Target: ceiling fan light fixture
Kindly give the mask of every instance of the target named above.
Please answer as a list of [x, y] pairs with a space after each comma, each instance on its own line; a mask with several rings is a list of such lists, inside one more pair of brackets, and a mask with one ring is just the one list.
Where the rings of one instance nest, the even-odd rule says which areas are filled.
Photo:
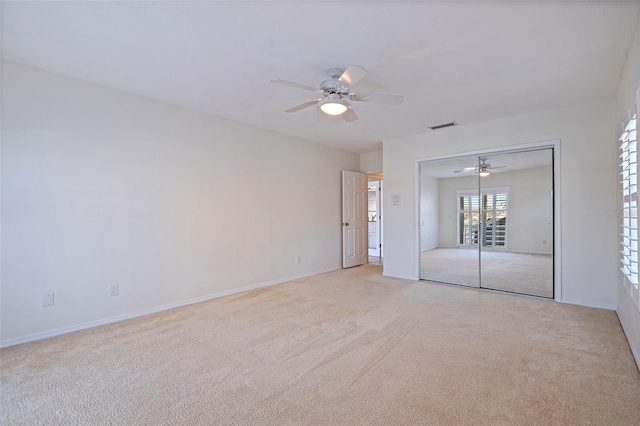
[[319, 108], [326, 114], [334, 116], [340, 115], [347, 111], [349, 104], [347, 100], [340, 98], [340, 95], [336, 94], [332, 94], [319, 103]]
[[480, 177], [486, 177], [490, 175], [491, 174], [488, 170], [484, 169], [482, 170], [480, 170], [478, 174], [479, 174]]

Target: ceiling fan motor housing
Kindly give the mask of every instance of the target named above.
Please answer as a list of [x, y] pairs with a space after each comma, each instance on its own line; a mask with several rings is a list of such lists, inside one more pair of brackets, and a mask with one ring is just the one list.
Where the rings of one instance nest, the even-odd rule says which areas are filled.
[[343, 70], [339, 68], [330, 68], [328, 72], [331, 78], [336, 80], [340, 78], [344, 71], [345, 70]]
[[344, 84], [337, 79], [331, 79], [323, 81], [320, 85], [320, 88], [324, 94], [334, 94], [347, 95], [349, 92], [349, 87]]

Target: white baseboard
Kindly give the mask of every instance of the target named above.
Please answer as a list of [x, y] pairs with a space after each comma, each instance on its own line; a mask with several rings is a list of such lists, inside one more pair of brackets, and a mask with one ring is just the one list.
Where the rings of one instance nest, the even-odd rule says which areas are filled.
[[562, 298], [559, 302], [570, 304], [582, 306], [602, 309], [616, 311], [616, 304], [607, 304], [588, 302], [572, 299], [566, 298]]
[[414, 281], [418, 281], [420, 279], [416, 279], [414, 276], [402, 275], [403, 274], [397, 275], [387, 274], [383, 272], [382, 276], [392, 278], [396, 278]]
[[636, 364], [639, 370], [640, 370], [640, 354], [633, 349], [635, 348], [631, 348], [631, 351], [634, 358], [636, 362]]
[[[576, 305], [582, 306], [602, 309], [616, 311], [616, 305], [610, 304], [606, 304], [587, 302], [579, 300], [564, 298], [560, 300], [554, 300], [557, 302]], [[415, 281], [413, 278], [396, 275], [387, 275], [383, 274], [383, 276], [387, 276], [389, 277], [407, 279]], [[467, 287], [471, 289], [496, 291], [500, 292], [500, 290], [492, 289], [486, 289], [474, 287]], [[522, 296], [528, 296], [537, 297], [539, 296], [522, 294]], [[513, 294], [515, 293], [501, 292], [506, 294]]]
[[329, 269], [301, 275], [289, 277], [230, 290], [190, 299], [178, 302], [166, 304], [142, 310], [83, 323], [59, 328], [52, 330], [34, 333], [18, 337], [0, 341], [0, 348], [8, 347], [49, 338], [70, 333], [100, 326], [148, 315], [175, 308], [205, 301], [230, 295], [270, 286], [333, 271], [339, 269]]
[[633, 341], [628, 333], [628, 331], [625, 327], [625, 323], [622, 319], [619, 312], [620, 309], [619, 306], [616, 309], [616, 314], [626, 339], [629, 344], [629, 347], [639, 370], [640, 370], [640, 352], [638, 352], [636, 346], [631, 342]]
[[630, 342], [629, 337], [621, 321], [619, 320], [626, 338], [629, 343], [629, 347], [634, 358], [637, 366], [640, 371], [640, 354], [636, 349]]

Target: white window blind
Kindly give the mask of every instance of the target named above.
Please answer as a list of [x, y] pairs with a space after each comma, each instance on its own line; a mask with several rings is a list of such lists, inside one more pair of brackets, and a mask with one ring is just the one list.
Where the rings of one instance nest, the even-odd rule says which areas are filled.
[[622, 264], [621, 269], [624, 275], [631, 285], [638, 291], [638, 244], [638, 163], [637, 140], [637, 112], [634, 111], [624, 128], [620, 140], [622, 206], [621, 259]]
[[498, 192], [490, 194], [483, 194], [481, 201], [482, 203], [482, 212], [483, 232], [482, 247], [504, 247], [506, 242], [507, 216], [507, 204], [508, 194], [505, 192]]
[[505, 248], [507, 237], [507, 213], [508, 189], [496, 189], [486, 188], [481, 195], [467, 191], [458, 191], [458, 246], [473, 246], [481, 243], [483, 247]]
[[477, 230], [479, 225], [479, 195], [466, 194], [462, 195], [458, 194], [458, 216], [459, 220], [458, 225], [458, 245], [471, 245], [472, 243], [477, 244], [477, 239], [473, 241], [474, 237], [473, 230]]

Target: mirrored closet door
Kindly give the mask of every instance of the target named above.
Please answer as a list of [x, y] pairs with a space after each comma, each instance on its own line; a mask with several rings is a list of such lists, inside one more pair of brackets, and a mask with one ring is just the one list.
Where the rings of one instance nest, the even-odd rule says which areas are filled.
[[[540, 150], [487, 156], [480, 159], [486, 163], [480, 166], [480, 212], [481, 234], [480, 254], [481, 286], [486, 288], [553, 298], [553, 182], [552, 149]], [[484, 168], [488, 174], [482, 176]]]
[[421, 249], [420, 268], [420, 278], [425, 280], [476, 287], [480, 287], [478, 240], [476, 235], [480, 225], [479, 204], [479, 182], [474, 173], [478, 160], [477, 156], [469, 156], [420, 163], [420, 245]]
[[535, 150], [453, 158], [422, 163], [420, 169], [420, 234], [421, 250], [420, 279], [553, 298], [553, 149]]

